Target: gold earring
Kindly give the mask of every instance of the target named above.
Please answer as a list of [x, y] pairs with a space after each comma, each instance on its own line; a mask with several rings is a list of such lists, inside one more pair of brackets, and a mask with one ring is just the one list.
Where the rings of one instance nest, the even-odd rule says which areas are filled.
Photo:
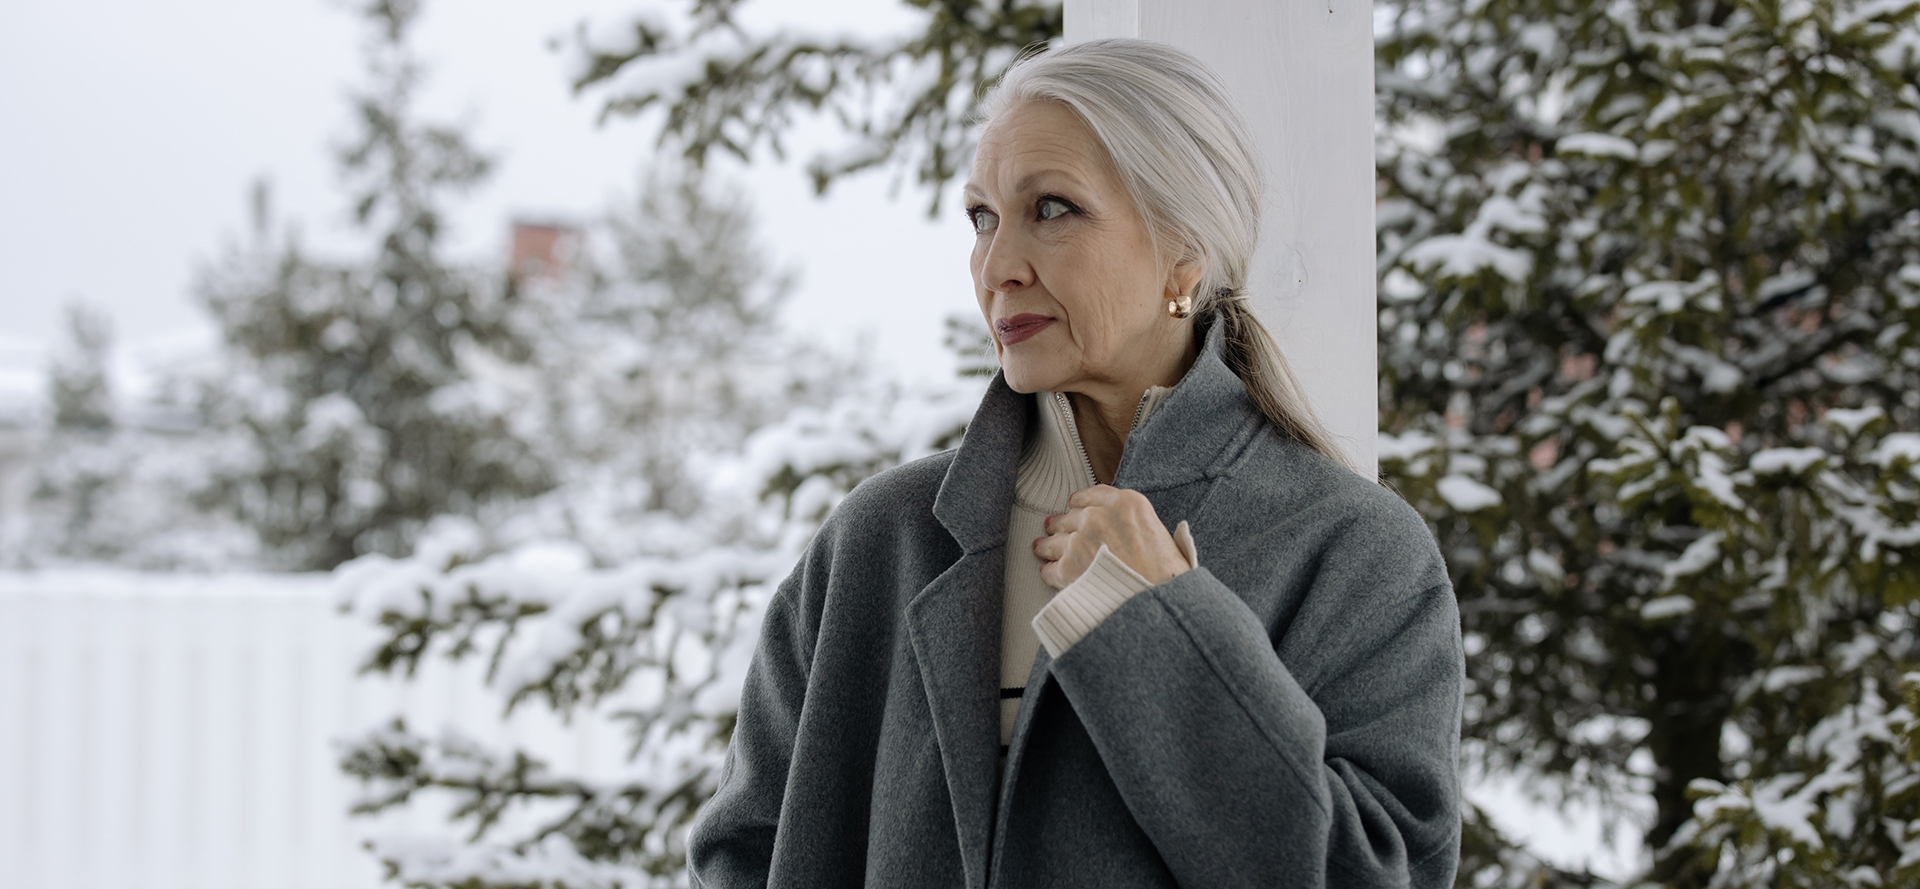
[[1169, 315], [1176, 319], [1184, 319], [1192, 315], [1192, 295], [1183, 292], [1177, 297], [1167, 301]]

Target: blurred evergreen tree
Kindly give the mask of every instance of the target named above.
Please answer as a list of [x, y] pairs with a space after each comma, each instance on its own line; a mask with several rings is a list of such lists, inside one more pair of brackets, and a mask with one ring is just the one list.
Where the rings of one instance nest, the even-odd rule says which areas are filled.
[[86, 560], [109, 558], [118, 553], [109, 537], [114, 525], [109, 504], [127, 472], [125, 456], [114, 451], [115, 407], [109, 376], [111, 341], [110, 319], [102, 312], [76, 299], [67, 305], [67, 340], [55, 353], [48, 367], [48, 397], [53, 410], [52, 426], [41, 445], [42, 454], [36, 459], [29, 508], [32, 517], [20, 556], [30, 563], [37, 558]]
[[56, 354], [49, 368], [49, 392], [55, 429], [64, 432], [101, 432], [112, 428], [114, 423], [112, 394], [108, 377], [111, 340], [110, 320], [101, 312], [78, 300], [67, 305], [68, 341], [63, 351]]
[[458, 129], [420, 123], [412, 110], [420, 70], [407, 41], [420, 9], [419, 0], [376, 0], [360, 8], [372, 31], [364, 53], [370, 84], [354, 98], [355, 138], [339, 152], [357, 225], [377, 243], [372, 256], [353, 263], [324, 262], [269, 237], [262, 203], [254, 242], [204, 274], [201, 292], [235, 358], [236, 373], [221, 386], [212, 423], [250, 431], [253, 455], [227, 475], [218, 496], [295, 567], [329, 568], [364, 552], [403, 552], [426, 521], [442, 513], [471, 513], [491, 502], [531, 495], [551, 486], [551, 471], [510, 418], [512, 407], [483, 369], [523, 357], [524, 348], [505, 321], [514, 294], [500, 275], [453, 265], [442, 256], [443, 201], [481, 181], [490, 166]]
[[[526, 400], [551, 435], [562, 473], [558, 488], [478, 523], [437, 523], [408, 560], [366, 557], [340, 568], [340, 586], [361, 618], [381, 624], [386, 636], [367, 661], [372, 672], [411, 674], [424, 658], [481, 656], [505, 706], [543, 705], [571, 720], [613, 719], [631, 729], [633, 765], [618, 776], [577, 776], [550, 768], [551, 750], [491, 748], [420, 733], [403, 724], [369, 734], [346, 750], [342, 768], [366, 784], [357, 812], [416, 807], [422, 790], [452, 795], [457, 819], [470, 823], [469, 854], [376, 838], [374, 852], [406, 885], [469, 888], [671, 885], [684, 874], [684, 833], [700, 803], [711, 795], [733, 719], [733, 701], [764, 603], [831, 504], [853, 484], [890, 464], [946, 446], [977, 399], [977, 390], [930, 408], [924, 395], [861, 383], [857, 369], [782, 334], [774, 320], [788, 280], [761, 260], [745, 202], [684, 172], [650, 175], [637, 199], [620, 207], [604, 225], [613, 260], [528, 290], [515, 328], [529, 331], [536, 387]], [[518, 810], [539, 814], [518, 822], [501, 815]]]
[[[1646, 837], [1654, 883], [1673, 886], [1909, 885], [1920, 878], [1920, 779], [1896, 739], [1911, 717], [1900, 686], [1920, 651], [1914, 617], [1920, 574], [1920, 114], [1920, 3], [1841, 0], [1389, 0], [1378, 7], [1382, 461], [1385, 478], [1428, 514], [1455, 576], [1469, 650], [1468, 750], [1477, 768], [1548, 776], [1556, 791], [1614, 801], [1649, 792], [1656, 807]], [[1568, 878], [1494, 868], [1509, 885], [1572, 884]]]

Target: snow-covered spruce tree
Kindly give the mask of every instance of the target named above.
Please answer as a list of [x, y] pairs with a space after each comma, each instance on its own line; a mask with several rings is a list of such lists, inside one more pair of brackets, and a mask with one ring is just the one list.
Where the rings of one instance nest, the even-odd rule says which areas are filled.
[[29, 509], [32, 515], [20, 558], [30, 562], [52, 559], [91, 560], [114, 556], [109, 503], [128, 471], [128, 455], [115, 450], [115, 407], [109, 376], [111, 341], [110, 320], [98, 310], [76, 300], [67, 306], [67, 340], [55, 354], [48, 368], [48, 395], [53, 415], [35, 467]]
[[[685, 833], [699, 807], [714, 791], [764, 607], [827, 512], [860, 478], [952, 445], [980, 395], [976, 384], [937, 393], [858, 391], [825, 408], [805, 408], [750, 435], [741, 451], [705, 463], [722, 482], [693, 517], [644, 517], [628, 526], [636, 536], [671, 527], [680, 549], [638, 555], [611, 566], [595, 566], [585, 545], [559, 537], [494, 548], [464, 527], [426, 538], [412, 558], [396, 562], [372, 555], [342, 567], [338, 580], [343, 607], [389, 631], [368, 666], [389, 673], [412, 671], [424, 657], [485, 657], [491, 689], [509, 708], [533, 703], [572, 719], [619, 722], [632, 741], [628, 766], [617, 775], [581, 776], [550, 768], [551, 753], [533, 749], [489, 749], [453, 734], [418, 731], [402, 722], [369, 734], [344, 752], [342, 768], [363, 781], [360, 813], [431, 804], [431, 796], [450, 804], [462, 834], [434, 844], [403, 836], [377, 837], [370, 847], [401, 885], [439, 889], [625, 889], [685, 885]], [[694, 546], [690, 539], [711, 528], [732, 531]]]
[[53, 408], [53, 427], [58, 432], [101, 432], [114, 427], [113, 401], [108, 369], [111, 347], [111, 323], [105, 314], [77, 300], [67, 305], [68, 341], [63, 350], [54, 357], [49, 369], [49, 392]]
[[1911, 716], [1901, 684], [1917, 653], [1915, 601], [1920, 586], [1920, 106], [1920, 4], [1907, 0], [1483, 0], [1392, 0], [1382, 4], [1379, 42], [1382, 464], [1387, 480], [1429, 515], [1455, 576], [1469, 648], [1468, 746], [1481, 768], [1535, 773], [1559, 791], [1651, 795], [1657, 811], [1646, 835], [1653, 883], [1677, 886], [1909, 885], [1920, 877], [1920, 776], [1898, 741]]
[[338, 572], [343, 607], [387, 632], [367, 664], [374, 671], [410, 675], [425, 658], [485, 658], [489, 684], [506, 708], [542, 705], [578, 722], [612, 720], [631, 734], [632, 762], [617, 775], [567, 774], [548, 766], [552, 751], [496, 748], [402, 723], [374, 732], [346, 750], [342, 767], [365, 782], [360, 812], [410, 809], [449, 799], [468, 836], [433, 842], [393, 834], [376, 839], [372, 849], [399, 882], [420, 887], [632, 887], [683, 884], [684, 830], [714, 786], [763, 606], [832, 504], [861, 478], [950, 444], [979, 396], [977, 382], [929, 393], [858, 384], [856, 370], [780, 335], [772, 320], [786, 282], [762, 261], [741, 200], [674, 175], [656, 175], [604, 229], [612, 248], [569, 279], [528, 290], [516, 308], [515, 329], [529, 332], [527, 408], [552, 430], [560, 483], [552, 492], [472, 521], [439, 521], [406, 560], [369, 555]]
[[[606, 484], [586, 486], [571, 478], [570, 491], [595, 490], [622, 509], [688, 515], [700, 508], [701, 482], [688, 476], [690, 455], [735, 449], [747, 433], [799, 405], [823, 401], [851, 370], [842, 361], [784, 338], [774, 322], [792, 282], [791, 274], [773, 269], [752, 237], [752, 216], [742, 194], [704, 181], [696, 170], [674, 167], [653, 169], [642, 179], [637, 195], [590, 232], [607, 249], [583, 251], [576, 274], [533, 293], [516, 308], [516, 329], [528, 331], [530, 364], [544, 384], [542, 423], [555, 434], [563, 472], [596, 474]], [[619, 559], [621, 553], [596, 548], [600, 560]]]
[[152, 385], [128, 400], [111, 386], [111, 336], [107, 316], [78, 302], [69, 308], [68, 341], [56, 352], [48, 372], [48, 400], [53, 409], [51, 425], [35, 432], [40, 438], [32, 453], [31, 482], [23, 533], [0, 553], [0, 563], [33, 568], [65, 564], [108, 564], [144, 570], [210, 570], [250, 563], [257, 552], [250, 534], [198, 502], [211, 469], [224, 459], [227, 441], [221, 433], [198, 426], [192, 410], [171, 397], [172, 390], [190, 387], [191, 375], [175, 364], [140, 368]]
[[476, 369], [518, 357], [519, 346], [505, 320], [512, 295], [503, 277], [454, 265], [442, 257], [443, 201], [482, 179], [489, 166], [457, 129], [420, 123], [412, 104], [420, 73], [406, 38], [419, 12], [419, 0], [374, 0], [361, 9], [372, 31], [365, 50], [370, 85], [353, 100], [357, 134], [339, 155], [352, 192], [354, 219], [372, 243], [371, 255], [352, 262], [318, 261], [292, 243], [261, 236], [204, 273], [200, 291], [234, 357], [234, 374], [218, 394], [218, 424], [243, 427], [251, 434], [253, 459], [229, 476], [217, 495], [293, 566], [324, 569], [366, 552], [403, 552], [428, 519], [538, 492], [551, 485], [550, 472], [508, 419], [511, 407]]
[[1022, 50], [1059, 40], [1063, 27], [1062, 6], [1055, 0], [902, 0], [903, 5], [925, 14], [921, 30], [885, 39], [842, 33], [821, 33], [797, 23], [762, 32], [747, 27], [735, 18], [745, 0], [687, 0], [679, 22], [650, 11], [621, 26], [579, 32], [574, 87], [603, 97], [605, 114], [636, 114], [656, 106], [666, 109], [661, 144], [677, 148], [698, 165], [714, 150], [746, 159], [763, 145], [776, 156], [784, 156], [783, 135], [799, 118], [818, 113], [832, 114], [851, 139], [844, 147], [809, 159], [808, 170], [817, 191], [824, 192], [834, 179], [890, 163], [911, 170], [917, 182], [929, 190], [929, 212], [938, 211], [941, 188], [970, 166], [981, 95]]

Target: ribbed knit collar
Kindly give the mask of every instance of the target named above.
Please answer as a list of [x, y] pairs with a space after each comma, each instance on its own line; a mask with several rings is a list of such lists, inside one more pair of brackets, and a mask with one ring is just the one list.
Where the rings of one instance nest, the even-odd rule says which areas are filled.
[[[1068, 499], [1073, 492], [1098, 484], [1085, 453], [1069, 399], [1064, 393], [1040, 392], [1034, 394], [1038, 421], [1022, 452], [1016, 477], [1015, 496], [1019, 505], [1051, 514], [1065, 510]], [[1146, 390], [1138, 406], [1132, 428], [1137, 429], [1173, 390], [1168, 387], [1155, 386]]]
[[[1240, 453], [1245, 442], [1268, 427], [1239, 379], [1225, 364], [1222, 324], [1209, 327], [1197, 361], [1155, 411], [1152, 422], [1143, 422], [1130, 435], [1114, 480], [1115, 486], [1150, 492], [1195, 482], [1220, 471]], [[949, 465], [935, 499], [934, 515], [966, 553], [982, 552], [1004, 545], [1019, 465], [1036, 403], [1032, 396], [1011, 391], [1000, 374], [995, 376]]]

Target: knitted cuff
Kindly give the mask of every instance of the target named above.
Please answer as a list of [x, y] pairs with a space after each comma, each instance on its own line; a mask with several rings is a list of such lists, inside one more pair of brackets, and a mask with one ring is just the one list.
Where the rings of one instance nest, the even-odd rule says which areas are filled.
[[1172, 535], [1176, 546], [1187, 560], [1189, 569], [1198, 568], [1197, 546], [1193, 538], [1188, 522], [1182, 520], [1176, 527]]
[[[1032, 627], [1051, 657], [1058, 658], [1073, 645], [1090, 633], [1130, 598], [1153, 585], [1102, 544], [1093, 561], [1082, 575], [1057, 593], [1032, 620]], [[1198, 567], [1197, 552], [1187, 523], [1182, 521], [1173, 534], [1176, 545], [1189, 562], [1189, 568]]]

